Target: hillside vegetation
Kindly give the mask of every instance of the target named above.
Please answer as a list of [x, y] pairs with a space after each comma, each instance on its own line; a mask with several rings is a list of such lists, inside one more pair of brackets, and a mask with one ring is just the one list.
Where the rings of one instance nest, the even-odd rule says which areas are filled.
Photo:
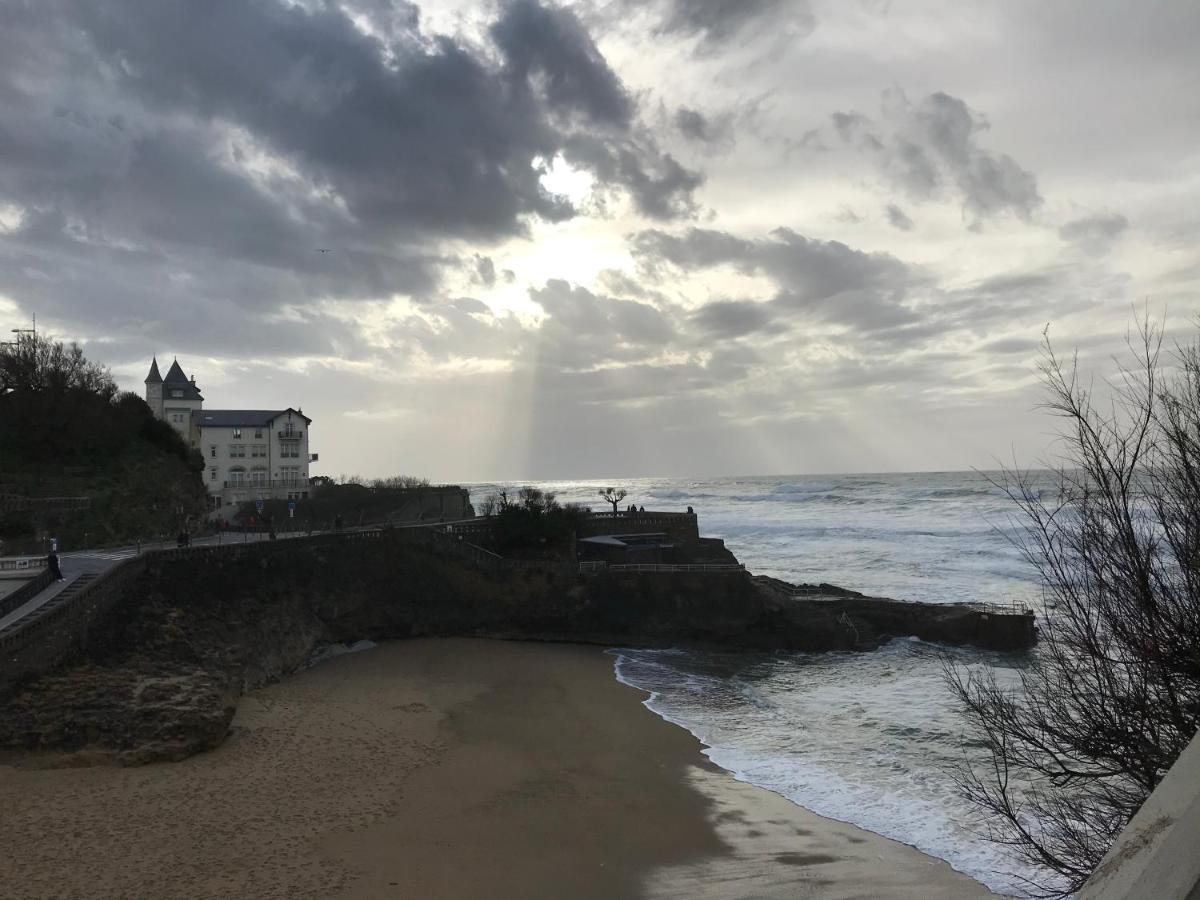
[[203, 462], [170, 425], [155, 418], [148, 405], [133, 393], [120, 393], [105, 367], [86, 359], [77, 344], [65, 345], [38, 335], [23, 335], [17, 342], [0, 346], [0, 536], [4, 553], [42, 552], [47, 536], [56, 535], [64, 549], [88, 545], [115, 544], [173, 534], [204, 516]]

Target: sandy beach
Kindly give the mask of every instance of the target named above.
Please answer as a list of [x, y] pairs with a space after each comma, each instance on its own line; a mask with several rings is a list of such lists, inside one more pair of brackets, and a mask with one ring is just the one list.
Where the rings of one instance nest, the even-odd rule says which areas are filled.
[[992, 896], [983, 886], [905, 845], [814, 815], [767, 791], [740, 783], [705, 760], [696, 739], [642, 707], [643, 693], [615, 682], [610, 658], [600, 648], [461, 640], [402, 641], [335, 658], [243, 698], [230, 739], [216, 751], [176, 763], [123, 769], [109, 766], [37, 768], [48, 760], [7, 759], [0, 766], [0, 893], [5, 898], [221, 898], [678, 897], [966, 898]]

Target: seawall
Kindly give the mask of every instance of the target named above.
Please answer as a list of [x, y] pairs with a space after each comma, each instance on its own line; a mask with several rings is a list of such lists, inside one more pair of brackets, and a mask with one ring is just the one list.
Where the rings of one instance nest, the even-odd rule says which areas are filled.
[[240, 693], [294, 671], [322, 643], [424, 636], [463, 636], [641, 646], [695, 645], [796, 650], [869, 649], [896, 635], [1014, 649], [1032, 643], [1032, 618], [995, 616], [971, 610], [862, 597], [851, 592], [796, 598], [771, 580], [754, 578], [738, 568], [644, 572], [598, 570], [584, 575], [570, 563], [513, 564], [431, 529], [395, 529], [282, 540], [278, 542], [153, 552], [126, 562], [61, 610], [52, 610], [20, 634], [0, 638], [0, 747], [77, 749], [100, 745], [128, 761], [181, 757], [221, 742]]

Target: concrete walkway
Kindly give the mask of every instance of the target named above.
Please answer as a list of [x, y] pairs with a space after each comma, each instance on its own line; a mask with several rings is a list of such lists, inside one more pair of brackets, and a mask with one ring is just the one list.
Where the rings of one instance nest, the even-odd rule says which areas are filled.
[[[32, 615], [78, 580], [81, 575], [89, 574], [97, 578], [123, 561], [150, 550], [172, 549], [177, 546], [175, 541], [156, 542], [113, 548], [101, 548], [60, 553], [60, 567], [66, 581], [53, 583], [19, 607], [0, 619], [0, 631], [6, 630]], [[241, 533], [227, 532], [222, 534], [193, 539], [191, 547], [252, 543], [269, 540], [267, 533]], [[278, 540], [306, 536], [307, 532], [277, 534]]]

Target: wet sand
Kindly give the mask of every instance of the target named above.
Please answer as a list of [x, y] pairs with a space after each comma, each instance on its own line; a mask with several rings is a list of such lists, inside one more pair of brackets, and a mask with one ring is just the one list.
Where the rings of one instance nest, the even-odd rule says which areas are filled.
[[6, 898], [279, 898], [604, 897], [794, 897], [963, 898], [991, 896], [981, 885], [912, 848], [802, 810], [774, 794], [739, 783], [706, 761], [695, 738], [640, 706], [643, 693], [615, 682], [611, 658], [597, 648], [458, 640], [403, 641], [335, 659], [243, 698], [230, 740], [213, 752], [178, 763], [127, 769], [107, 767], [38, 769], [0, 764], [0, 892]]

